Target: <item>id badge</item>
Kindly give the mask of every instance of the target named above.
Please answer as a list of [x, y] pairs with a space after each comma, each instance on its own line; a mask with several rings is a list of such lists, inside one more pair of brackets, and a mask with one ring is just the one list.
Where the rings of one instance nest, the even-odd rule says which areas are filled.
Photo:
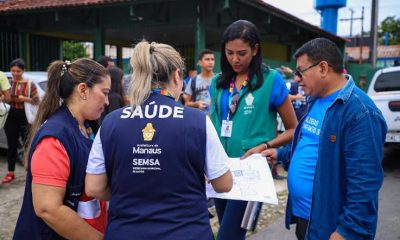
[[224, 121], [222, 121], [221, 132], [221, 136], [224, 137], [231, 137], [232, 131], [232, 129], [233, 121], [222, 120]]

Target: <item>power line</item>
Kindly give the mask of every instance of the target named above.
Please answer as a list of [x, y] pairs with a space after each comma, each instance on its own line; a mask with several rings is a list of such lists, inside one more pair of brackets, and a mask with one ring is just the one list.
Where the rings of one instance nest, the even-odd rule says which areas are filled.
[[364, 7], [362, 7], [362, 12], [361, 17], [355, 18], [353, 17], [354, 11], [352, 8], [349, 8], [349, 9], [351, 13], [351, 17], [349, 18], [343, 18], [339, 20], [341, 21], [350, 21], [350, 38], [352, 35], [353, 21], [357, 20], [361, 20], [361, 38], [363, 34], [364, 12]]
[[361, 33], [359, 45], [360, 47], [360, 51], [359, 56], [360, 54], [359, 61], [360, 65], [362, 62], [362, 48], [363, 36], [364, 28], [363, 30], [364, 16], [364, 7], [362, 7], [361, 17], [357, 18], [354, 18], [353, 15], [354, 11], [353, 9], [349, 10], [351, 11], [351, 17], [349, 18], [340, 19], [340, 21], [350, 21], [350, 38], [352, 35], [352, 31], [353, 21], [357, 20], [361, 20]]

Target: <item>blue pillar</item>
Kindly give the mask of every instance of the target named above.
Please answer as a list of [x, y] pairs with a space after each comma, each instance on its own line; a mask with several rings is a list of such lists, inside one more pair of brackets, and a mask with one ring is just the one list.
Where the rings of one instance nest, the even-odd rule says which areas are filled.
[[314, 0], [314, 5], [315, 9], [319, 10], [321, 14], [322, 20], [321, 24], [321, 28], [334, 34], [338, 33], [337, 32], [338, 8], [345, 7], [346, 5], [347, 0]]
[[384, 39], [385, 46], [389, 45], [389, 33], [387, 32], [385, 32]]
[[321, 14], [323, 18], [322, 21], [321, 28], [334, 34], [338, 33], [337, 32], [337, 24], [338, 14], [338, 10], [333, 8], [329, 8], [321, 10]]

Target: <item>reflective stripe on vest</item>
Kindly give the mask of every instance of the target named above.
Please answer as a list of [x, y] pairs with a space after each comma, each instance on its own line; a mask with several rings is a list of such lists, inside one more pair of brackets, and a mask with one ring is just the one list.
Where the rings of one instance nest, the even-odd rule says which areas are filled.
[[99, 217], [101, 213], [100, 203], [99, 200], [95, 199], [87, 201], [79, 201], [78, 207], [77, 211], [78, 215], [84, 219], [93, 219]]

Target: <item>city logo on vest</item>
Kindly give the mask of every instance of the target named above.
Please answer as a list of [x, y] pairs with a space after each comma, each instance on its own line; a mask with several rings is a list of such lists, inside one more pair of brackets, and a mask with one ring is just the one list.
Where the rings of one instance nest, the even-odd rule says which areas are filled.
[[245, 100], [246, 101], [246, 105], [249, 106], [253, 104], [254, 98], [252, 94], [253, 93], [249, 93]]
[[144, 141], [152, 141], [153, 138], [156, 131], [153, 127], [152, 123], [147, 123], [144, 129], [142, 130], [143, 134]]
[[252, 93], [249, 93], [247, 97], [245, 98], [246, 106], [244, 106], [244, 115], [248, 115], [252, 113], [254, 109], [254, 104], [253, 106], [254, 99], [254, 95], [253, 97]]

